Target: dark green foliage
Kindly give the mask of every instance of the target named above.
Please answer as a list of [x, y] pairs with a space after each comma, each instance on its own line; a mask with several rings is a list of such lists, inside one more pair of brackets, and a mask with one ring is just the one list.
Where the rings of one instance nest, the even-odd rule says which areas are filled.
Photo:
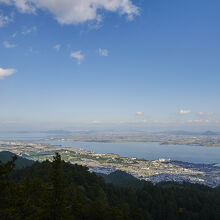
[[16, 155], [15, 154], [8, 151], [4, 151], [0, 152], [0, 161], [3, 163], [7, 163], [9, 160], [10, 162], [15, 155], [17, 158], [17, 160], [15, 162], [15, 169], [20, 169], [25, 167], [30, 166], [34, 163], [34, 161], [26, 159], [27, 158], [23, 158]]
[[10, 185], [9, 176], [10, 172], [11, 172], [15, 165], [15, 160], [18, 158], [14, 157], [11, 159], [13, 160], [6, 163], [2, 163], [0, 160], [0, 216], [2, 216], [4, 217], [7, 211], [10, 204], [9, 205], [8, 194], [10, 189]]
[[[180, 184], [172, 182], [154, 185], [148, 182], [140, 181], [123, 172], [117, 172], [110, 175], [108, 179], [118, 185], [116, 186], [105, 183], [103, 178], [93, 173], [89, 172], [87, 167], [72, 164], [61, 161], [60, 154], [55, 154], [53, 162], [46, 161], [41, 163], [37, 162], [30, 167], [18, 170], [12, 171], [14, 164], [14, 160], [5, 164], [0, 163], [0, 219], [3, 220], [24, 220], [29, 219], [33, 220], [37, 219], [42, 220], [68, 219], [79, 220], [160, 220], [158, 219], [166, 220], [179, 219], [184, 220], [188, 219], [197, 220], [205, 219], [216, 220], [220, 219], [220, 193], [219, 188], [213, 189], [199, 185], [186, 183]], [[127, 187], [122, 187], [123, 183]]]
[[64, 184], [62, 174], [61, 160], [61, 156], [57, 153], [56, 152], [56, 156], [54, 156], [50, 173], [49, 177], [49, 206], [50, 214], [49, 212], [50, 219], [57, 220], [61, 220], [64, 216], [64, 202], [65, 204], [64, 195]]
[[147, 182], [139, 180], [131, 175], [123, 171], [118, 170], [114, 172], [113, 172], [108, 175], [104, 174], [96, 174], [98, 175], [104, 178], [104, 179], [106, 183], [110, 183], [114, 185], [119, 186], [127, 187], [135, 189], [140, 188], [142, 188], [145, 183]]

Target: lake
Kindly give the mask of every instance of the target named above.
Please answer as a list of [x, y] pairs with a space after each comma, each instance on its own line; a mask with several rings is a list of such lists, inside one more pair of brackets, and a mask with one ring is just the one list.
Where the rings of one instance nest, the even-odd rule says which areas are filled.
[[55, 141], [53, 140], [45, 141], [41, 139], [44, 138], [49, 134], [42, 135], [42, 133], [33, 135], [33, 134], [16, 134], [12, 135], [10, 133], [7, 137], [5, 134], [0, 136], [0, 140], [27, 141], [32, 141], [36, 142], [49, 143], [53, 145], [60, 145], [63, 147], [68, 147], [81, 148], [86, 150], [93, 151], [99, 153], [113, 153], [117, 154], [121, 156], [143, 158], [149, 160], [153, 160], [163, 158], [174, 160], [196, 163], [213, 163], [220, 164], [220, 147], [191, 146], [189, 145], [162, 145], [157, 142], [137, 142], [115, 143], [87, 142], [63, 141]]
[[93, 151], [99, 153], [113, 153], [117, 154], [121, 156], [143, 158], [149, 160], [153, 160], [161, 158], [166, 158], [168, 159], [182, 161], [196, 163], [215, 163], [220, 164], [220, 147], [191, 146], [187, 145], [162, 145], [156, 142], [137, 142], [115, 143], [86, 142], [62, 141], [56, 141], [50, 140], [48, 141], [42, 141], [45, 143], [49, 143], [53, 145], [60, 145], [63, 147], [68, 147], [81, 148], [86, 150]]

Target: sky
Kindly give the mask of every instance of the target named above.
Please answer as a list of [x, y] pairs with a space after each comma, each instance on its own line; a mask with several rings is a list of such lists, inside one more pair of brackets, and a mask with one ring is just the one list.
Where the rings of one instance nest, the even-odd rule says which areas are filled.
[[0, 0], [0, 129], [13, 129], [33, 127], [41, 127], [62, 128], [80, 125], [91, 126], [132, 126], [174, 128], [188, 129], [199, 128], [220, 129], [220, 104], [219, 100], [220, 90], [220, 0], [87, 0]]

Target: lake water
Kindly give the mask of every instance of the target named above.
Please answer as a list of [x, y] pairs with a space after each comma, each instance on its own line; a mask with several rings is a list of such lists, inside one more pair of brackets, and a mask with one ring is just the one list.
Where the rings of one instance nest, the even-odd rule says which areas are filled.
[[99, 153], [113, 153], [117, 154], [121, 156], [143, 158], [149, 160], [153, 160], [163, 158], [174, 160], [196, 163], [215, 163], [220, 165], [220, 147], [191, 146], [187, 145], [162, 145], [156, 142], [138, 142], [116, 143], [111, 143], [89, 142], [84, 142], [62, 141], [53, 141], [55, 140], [43, 141], [42, 139], [43, 137], [42, 133], [33, 135], [34, 134], [7, 135], [0, 135], [0, 140], [27, 141], [32, 141], [45, 143], [49, 143], [53, 145], [60, 145], [63, 147], [68, 147], [81, 148], [86, 150], [93, 151]]
[[86, 150], [93, 151], [99, 153], [113, 153], [117, 154], [121, 156], [130, 157], [145, 158], [143, 159], [153, 160], [161, 158], [166, 158], [168, 159], [182, 161], [196, 163], [213, 163], [220, 164], [220, 147], [191, 146], [187, 145], [162, 145], [156, 142], [138, 142], [116, 143], [111, 143], [89, 142], [83, 142], [61, 141], [54, 141], [52, 140], [48, 141], [43, 141], [55, 145], [60, 145], [63, 147], [68, 147], [81, 148]]

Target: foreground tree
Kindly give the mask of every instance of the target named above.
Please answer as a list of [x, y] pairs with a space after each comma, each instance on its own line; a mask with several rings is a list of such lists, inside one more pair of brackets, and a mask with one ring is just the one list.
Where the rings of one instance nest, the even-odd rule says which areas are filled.
[[7, 218], [7, 213], [9, 210], [10, 205], [10, 201], [9, 197], [8, 197], [11, 186], [11, 182], [9, 180], [9, 175], [15, 166], [15, 161], [17, 158], [15, 155], [12, 159], [12, 161], [10, 161], [4, 164], [0, 161], [0, 216], [3, 218]]
[[64, 215], [64, 183], [62, 175], [62, 164], [61, 157], [57, 152], [56, 154], [53, 158], [53, 161], [51, 165], [50, 177], [49, 188], [49, 201], [50, 215], [50, 219], [57, 220], [63, 219]]

